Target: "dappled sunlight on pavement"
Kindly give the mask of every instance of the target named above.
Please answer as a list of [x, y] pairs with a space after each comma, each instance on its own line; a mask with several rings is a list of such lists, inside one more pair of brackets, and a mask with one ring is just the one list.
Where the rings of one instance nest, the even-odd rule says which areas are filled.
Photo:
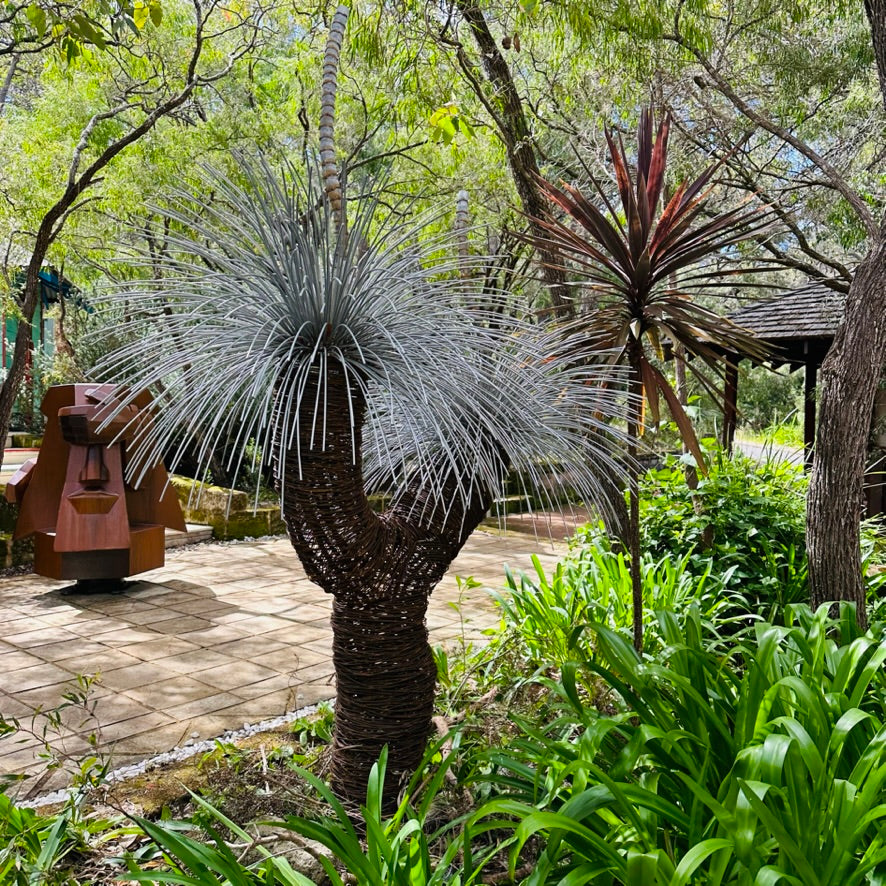
[[[335, 696], [329, 620], [332, 599], [307, 579], [286, 538], [223, 545], [209, 544], [168, 552], [166, 566], [143, 575], [121, 593], [78, 595], [60, 593], [69, 584], [27, 574], [0, 579], [0, 713], [30, 723], [34, 710], [54, 708], [79, 675], [101, 675], [90, 694], [95, 707], [91, 718], [78, 708], [66, 710], [55, 746], [76, 759], [89, 751], [88, 735], [97, 729], [101, 750], [111, 754], [113, 767], [135, 762], [198, 738], [204, 739]], [[432, 644], [479, 639], [498, 621], [485, 590], [460, 588], [455, 576], [470, 577], [495, 590], [503, 585], [503, 564], [529, 571], [531, 554], [537, 551], [545, 567], [552, 567], [563, 549], [538, 536], [475, 532], [432, 596], [427, 620]], [[39, 741], [21, 735], [0, 740], [0, 774], [40, 771]], [[29, 795], [61, 786], [67, 776], [58, 771], [28, 786]]]

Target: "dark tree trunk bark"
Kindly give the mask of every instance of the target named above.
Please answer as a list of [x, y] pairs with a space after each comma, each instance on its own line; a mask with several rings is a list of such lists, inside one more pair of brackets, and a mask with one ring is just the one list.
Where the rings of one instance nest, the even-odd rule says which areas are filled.
[[810, 480], [807, 507], [807, 540], [811, 597], [814, 607], [826, 602], [846, 600], [856, 603], [859, 624], [866, 625], [865, 590], [861, 564], [859, 523], [863, 505], [863, 476], [873, 403], [886, 355], [886, 238], [881, 237], [858, 268], [847, 299], [845, 319], [822, 366], [819, 394], [819, 421], [815, 455]]
[[[882, 225], [878, 236], [874, 237], [871, 249], [857, 270], [847, 298], [845, 317], [821, 369], [818, 407], [818, 428], [807, 502], [807, 541], [811, 600], [814, 606], [838, 600], [854, 601], [860, 626], [867, 626], [865, 587], [861, 564], [859, 523], [863, 504], [863, 486], [870, 423], [875, 395], [886, 357], [886, 238]], [[886, 111], [886, 0], [864, 0], [870, 26], [883, 106]]]
[[51, 211], [44, 218], [38, 231], [30, 261], [26, 271], [24, 285], [20, 303], [21, 313], [15, 339], [10, 370], [0, 387], [0, 440], [5, 440], [10, 428], [10, 421], [15, 402], [25, 377], [32, 340], [32, 324], [40, 292], [40, 279], [39, 274], [54, 236], [53, 229], [61, 213]]
[[886, 111], [886, 0], [865, 0], [865, 8], [871, 28], [874, 52], [879, 78], [881, 97], [884, 109]]
[[[533, 145], [533, 137], [528, 124], [521, 99], [507, 62], [502, 54], [480, 7], [472, 0], [456, 0], [456, 6], [471, 30], [480, 53], [485, 74], [495, 90], [496, 111], [494, 118], [505, 146], [515, 186], [534, 235], [542, 238], [546, 232], [533, 221], [542, 218], [549, 212], [549, 205], [540, 190], [537, 181], [540, 173]], [[561, 257], [548, 250], [539, 250], [543, 277], [550, 294], [555, 314], [562, 318], [569, 318], [574, 312], [567, 285], [565, 268]], [[489, 106], [487, 96], [479, 95], [480, 99]], [[477, 89], [480, 84], [475, 81], [471, 84]]]
[[[356, 804], [365, 801], [367, 778], [383, 747], [388, 745], [388, 764], [383, 801], [392, 808], [400, 790], [421, 761], [431, 729], [436, 673], [424, 619], [430, 594], [490, 505], [489, 499], [479, 492], [466, 508], [459, 507], [453, 481], [444, 491], [444, 500], [455, 502], [448, 514], [427, 514], [428, 491], [417, 485], [406, 492], [383, 516], [374, 512], [364, 493], [360, 452], [365, 406], [358, 392], [352, 388], [350, 408], [345, 380], [332, 370], [327, 377], [325, 446], [309, 446], [315, 397], [309, 389], [304, 398], [300, 454], [294, 447], [287, 453], [282, 483], [283, 507], [290, 538], [310, 578], [334, 596], [332, 623], [337, 692], [331, 784], [340, 796]], [[354, 431], [349, 419], [353, 411]]]

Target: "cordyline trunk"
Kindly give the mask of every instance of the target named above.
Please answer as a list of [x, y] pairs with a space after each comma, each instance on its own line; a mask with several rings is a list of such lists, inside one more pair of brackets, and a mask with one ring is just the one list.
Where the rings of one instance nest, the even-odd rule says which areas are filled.
[[490, 505], [487, 497], [477, 494], [465, 511], [453, 490], [451, 514], [421, 520], [425, 497], [420, 488], [409, 491], [387, 514], [375, 514], [364, 493], [360, 449], [365, 407], [357, 391], [351, 389], [354, 429], [352, 433], [346, 383], [341, 373], [329, 372], [326, 389], [325, 447], [319, 444], [323, 420], [318, 418], [314, 451], [309, 450], [315, 395], [309, 389], [304, 396], [301, 455], [293, 447], [287, 454], [282, 492], [284, 513], [291, 541], [309, 577], [333, 597], [333, 652], [337, 689], [331, 782], [338, 795], [354, 803], [365, 802], [368, 773], [386, 744], [389, 750], [384, 799], [389, 809], [395, 802], [402, 784], [420, 764], [430, 734], [437, 674], [424, 622], [429, 596]]
[[643, 404], [643, 386], [637, 357], [632, 357], [631, 362], [631, 375], [630, 386], [632, 397], [629, 405], [628, 424], [629, 443], [628, 448], [629, 541], [630, 571], [632, 591], [633, 625], [633, 645], [639, 653], [643, 646], [643, 605], [641, 567], [641, 552], [639, 506], [639, 478], [637, 442], [639, 438]]
[[886, 355], [886, 238], [881, 237], [858, 268], [847, 299], [845, 321], [838, 331], [821, 371], [819, 394], [819, 423], [807, 504], [807, 540], [811, 598], [814, 606], [837, 600], [849, 600], [856, 604], [859, 624], [866, 627], [865, 586], [861, 567], [859, 526], [863, 503], [863, 473], [873, 403]]

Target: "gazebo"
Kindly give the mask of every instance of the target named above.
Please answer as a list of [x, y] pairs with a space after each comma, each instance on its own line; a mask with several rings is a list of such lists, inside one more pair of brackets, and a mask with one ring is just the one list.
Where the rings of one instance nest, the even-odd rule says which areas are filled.
[[[818, 371], [833, 341], [834, 335], [843, 318], [846, 294], [835, 292], [818, 282], [788, 292], [771, 299], [746, 306], [730, 315], [730, 319], [753, 332], [773, 349], [771, 363], [775, 368], [789, 363], [792, 372], [804, 368], [804, 448], [807, 467], [811, 462], [816, 428], [816, 406], [815, 393]], [[745, 356], [732, 354], [727, 372], [725, 389], [724, 448], [731, 449], [735, 431], [737, 413], [738, 363]]]
[[[832, 290], [820, 283], [813, 283], [770, 299], [749, 305], [731, 314], [730, 319], [753, 332], [773, 349], [771, 363], [774, 367], [789, 364], [792, 372], [804, 368], [804, 447], [806, 468], [812, 463], [816, 429], [816, 388], [818, 372], [833, 341], [836, 331], [844, 317], [846, 295]], [[886, 438], [875, 436], [876, 445], [870, 447], [865, 487], [867, 516], [886, 513], [886, 487], [883, 482], [883, 466], [886, 455]], [[730, 354], [724, 394], [725, 410], [723, 437], [724, 448], [731, 449], [735, 431], [737, 411], [738, 373], [737, 364], [745, 355]], [[886, 390], [877, 397], [871, 421], [877, 427], [886, 419]]]

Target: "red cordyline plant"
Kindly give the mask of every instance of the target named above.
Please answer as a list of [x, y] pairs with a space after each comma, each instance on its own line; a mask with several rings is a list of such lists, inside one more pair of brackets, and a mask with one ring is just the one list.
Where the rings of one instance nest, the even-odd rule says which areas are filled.
[[[768, 235], [775, 223], [769, 207], [746, 203], [716, 215], [709, 208], [713, 177], [720, 164], [715, 162], [693, 181], [680, 184], [658, 212], [664, 189], [670, 119], [666, 113], [655, 134], [653, 115], [647, 108], [641, 115], [634, 175], [622, 140], [605, 131], [618, 192], [617, 206], [600, 183], [592, 178], [597, 201], [571, 185], [556, 186], [542, 179], [541, 186], [553, 204], [566, 215], [536, 220], [544, 236], [526, 235], [526, 239], [569, 260], [586, 295], [584, 307], [572, 326], [578, 325], [587, 344], [610, 351], [612, 359], [629, 365], [633, 400], [628, 429], [634, 441], [642, 430], [644, 402], [656, 424], [660, 415], [660, 398], [664, 398], [684, 441], [702, 471], [706, 471], [704, 458], [691, 422], [673, 387], [655, 362], [663, 356], [664, 345], [684, 347], [690, 369], [717, 403], [723, 398], [708, 370], [719, 377], [733, 354], [765, 359], [767, 349], [753, 334], [697, 302], [694, 296], [734, 287], [746, 274], [764, 269], [732, 263], [725, 269], [714, 257], [734, 258], [734, 248], [743, 241]], [[630, 508], [630, 542], [634, 597], [634, 642], [639, 649], [642, 635], [642, 604], [639, 569], [639, 517], [636, 467], [629, 478]]]

